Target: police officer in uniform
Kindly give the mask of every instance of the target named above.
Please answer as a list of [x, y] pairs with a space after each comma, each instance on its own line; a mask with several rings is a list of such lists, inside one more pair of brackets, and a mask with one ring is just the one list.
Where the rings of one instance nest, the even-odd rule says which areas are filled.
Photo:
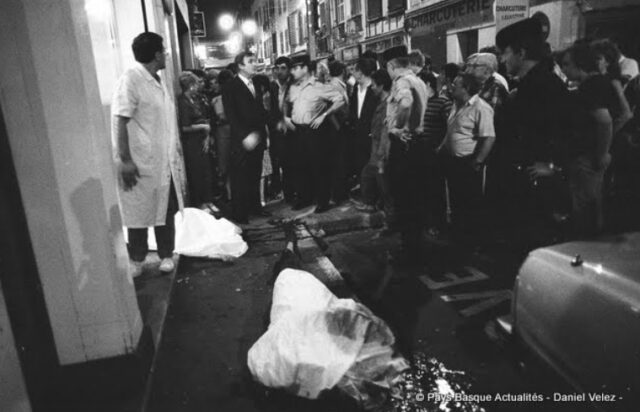
[[396, 207], [397, 224], [402, 236], [402, 249], [393, 259], [396, 263], [407, 264], [417, 263], [421, 254], [421, 242], [426, 216], [426, 202], [425, 165], [427, 146], [422, 138], [424, 117], [428, 99], [426, 84], [414, 74], [409, 67], [408, 52], [406, 46], [397, 46], [385, 51], [383, 55], [387, 70], [393, 81], [387, 107], [387, 121], [391, 143], [389, 158], [389, 172], [391, 191]]

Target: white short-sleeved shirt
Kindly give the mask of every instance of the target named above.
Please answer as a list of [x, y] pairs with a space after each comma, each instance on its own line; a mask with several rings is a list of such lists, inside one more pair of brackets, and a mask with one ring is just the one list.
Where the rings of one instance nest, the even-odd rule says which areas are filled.
[[473, 154], [479, 138], [484, 137], [495, 137], [494, 118], [494, 111], [492, 107], [476, 94], [463, 106], [459, 108], [454, 105], [448, 120], [447, 133], [444, 142], [444, 147], [452, 156], [459, 157], [464, 157]]
[[[175, 105], [165, 86], [154, 78], [144, 66], [138, 64], [125, 72], [119, 79], [113, 96], [111, 109], [112, 117], [119, 116], [130, 118], [127, 127], [131, 156], [138, 169], [140, 176], [135, 186], [129, 191], [124, 190], [121, 181], [119, 187], [119, 196], [124, 225], [130, 228], [141, 228], [164, 225], [172, 176], [180, 206], [183, 179], [179, 178], [184, 172], [179, 143]], [[114, 129], [112, 136], [115, 149], [117, 137]]]

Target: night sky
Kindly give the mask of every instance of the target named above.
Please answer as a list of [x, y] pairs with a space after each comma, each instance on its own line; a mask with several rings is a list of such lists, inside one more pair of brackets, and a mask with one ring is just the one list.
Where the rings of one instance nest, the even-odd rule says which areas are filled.
[[226, 35], [220, 32], [217, 24], [217, 20], [220, 15], [225, 12], [228, 12], [232, 14], [238, 13], [249, 12], [253, 0], [196, 0], [199, 10], [205, 13], [205, 17], [207, 34], [207, 39], [212, 40], [222, 40]]

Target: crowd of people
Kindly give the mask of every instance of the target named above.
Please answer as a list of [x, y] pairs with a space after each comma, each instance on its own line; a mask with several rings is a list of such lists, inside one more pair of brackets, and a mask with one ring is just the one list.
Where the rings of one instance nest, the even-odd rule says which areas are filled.
[[[185, 161], [191, 205], [216, 210], [215, 199], [226, 198], [231, 206], [228, 217], [240, 224], [255, 216], [268, 216], [263, 207], [267, 198], [281, 196], [295, 211], [315, 205], [315, 214], [350, 201], [362, 212], [384, 211], [387, 225], [384, 233], [401, 232], [402, 248], [397, 260], [419, 260], [423, 236], [450, 235], [463, 245], [520, 240], [530, 247], [552, 240], [598, 236], [605, 228], [622, 229], [620, 218], [605, 222], [605, 209], [622, 210], [640, 203], [640, 80], [637, 61], [623, 56], [615, 43], [607, 39], [581, 39], [566, 50], [553, 52], [545, 41], [539, 21], [528, 18], [499, 31], [495, 45], [469, 56], [463, 64], [449, 63], [434, 71], [429, 57], [418, 50], [409, 52], [405, 46], [392, 47], [379, 55], [367, 50], [353, 65], [330, 59], [312, 61], [308, 55], [277, 58], [274, 66], [258, 74], [255, 55], [243, 51], [227, 69], [185, 72], [180, 75], [179, 126]], [[624, 221], [625, 227], [632, 228], [634, 222]]]

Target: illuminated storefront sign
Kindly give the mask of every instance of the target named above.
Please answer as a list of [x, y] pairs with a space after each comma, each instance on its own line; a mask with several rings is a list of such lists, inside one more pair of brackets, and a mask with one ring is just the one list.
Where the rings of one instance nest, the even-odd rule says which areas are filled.
[[475, 25], [493, 21], [494, 17], [494, 0], [459, 0], [457, 1], [440, 3], [432, 7], [428, 7], [419, 11], [415, 14], [407, 16], [407, 26], [412, 32], [432, 32], [438, 30]]

